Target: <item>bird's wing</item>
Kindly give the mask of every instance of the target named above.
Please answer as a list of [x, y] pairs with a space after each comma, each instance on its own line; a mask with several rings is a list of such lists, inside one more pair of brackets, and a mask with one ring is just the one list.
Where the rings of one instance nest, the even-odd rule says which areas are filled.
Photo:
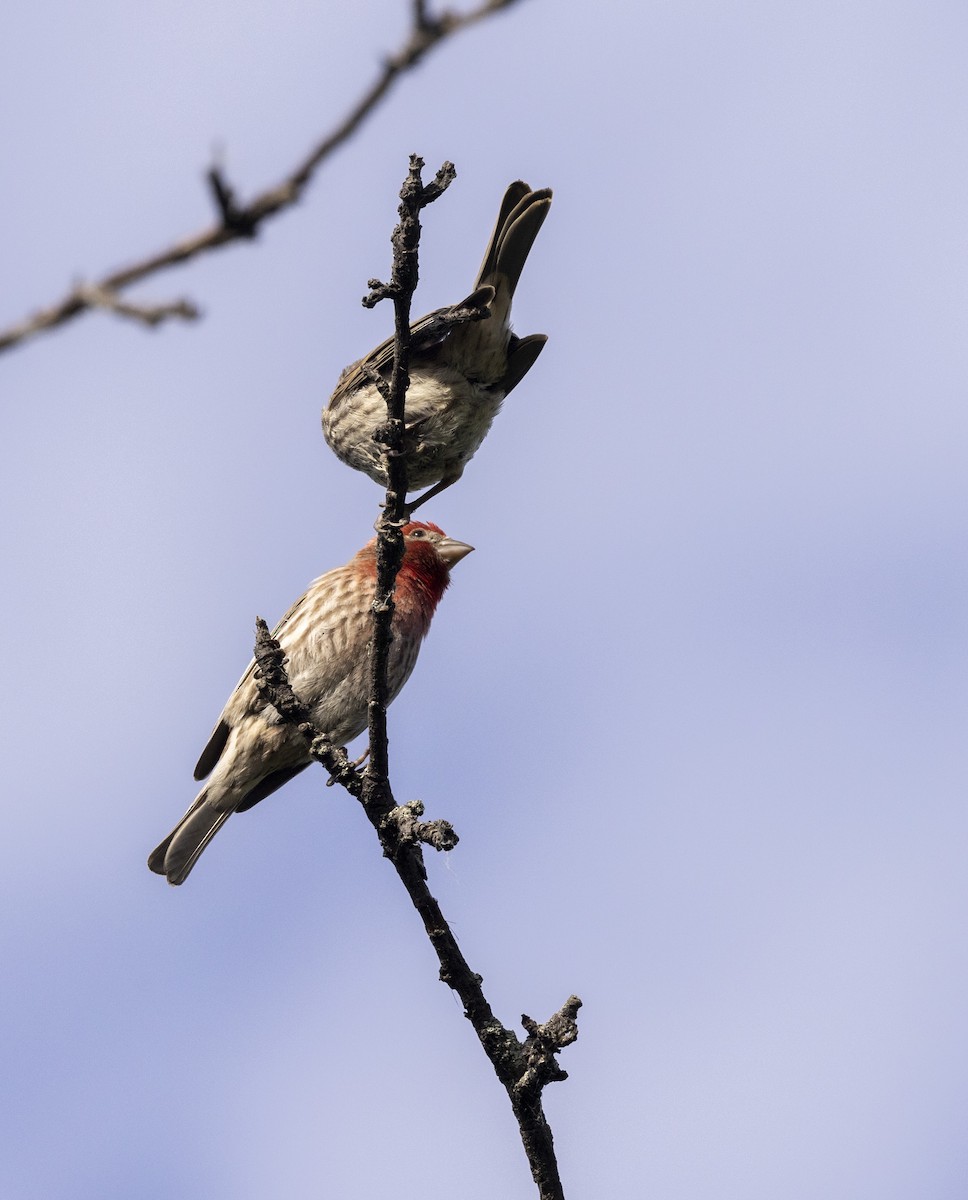
[[[411, 355], [415, 357], [442, 343], [456, 327], [451, 319], [455, 313], [465, 309], [487, 309], [494, 298], [494, 288], [485, 284], [457, 304], [438, 309], [422, 317], [411, 325]], [[374, 371], [383, 376], [388, 376], [392, 368], [395, 338], [391, 337], [384, 341], [362, 359], [344, 369], [327, 407], [334, 412], [360, 388], [369, 382], [367, 370]]]

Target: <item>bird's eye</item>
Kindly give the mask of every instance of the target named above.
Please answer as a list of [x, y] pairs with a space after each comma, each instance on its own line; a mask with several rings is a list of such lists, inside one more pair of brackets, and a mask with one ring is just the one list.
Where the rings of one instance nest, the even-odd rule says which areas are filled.
[[419, 529], [412, 530], [410, 534], [411, 538], [424, 538], [426, 535], [426, 531], [422, 529], [418, 528]]

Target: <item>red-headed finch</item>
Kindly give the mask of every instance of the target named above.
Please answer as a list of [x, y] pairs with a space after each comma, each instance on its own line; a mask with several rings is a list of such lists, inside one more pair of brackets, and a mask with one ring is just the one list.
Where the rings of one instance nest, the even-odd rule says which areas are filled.
[[[510, 312], [513, 295], [529, 253], [551, 205], [551, 189], [534, 190], [519, 180], [508, 187], [472, 294], [459, 304], [427, 314], [411, 327], [410, 387], [406, 399], [406, 454], [409, 490], [430, 489], [409, 506], [411, 511], [459, 479], [467, 463], [480, 446], [505, 398], [533, 366], [547, 339], [542, 333], [520, 338], [510, 331]], [[389, 381], [393, 358], [393, 339], [387, 340], [361, 360], [345, 369], [321, 417], [325, 439], [341, 460], [386, 487], [383, 447], [372, 439], [374, 431], [387, 420], [386, 403], [367, 374], [367, 368]], [[463, 308], [485, 308], [486, 318], [447, 326], [447, 315]]]
[[[371, 636], [371, 609], [376, 587], [376, 542], [374, 538], [347, 563], [315, 580], [273, 631], [286, 657], [290, 683], [317, 730], [338, 747], [347, 744], [366, 728], [368, 700], [368, 646]], [[148, 858], [148, 867], [177, 885], [185, 881], [205, 847], [232, 813], [250, 809], [310, 764], [306, 740], [265, 703], [257, 689], [252, 661], [228, 701], [194, 771], [196, 780], [209, 779], [184, 817]], [[388, 672], [388, 703], [399, 693], [412, 671], [435, 610], [449, 582], [450, 569], [473, 548], [448, 537], [434, 524], [414, 522], [404, 526], [404, 556], [396, 583]]]

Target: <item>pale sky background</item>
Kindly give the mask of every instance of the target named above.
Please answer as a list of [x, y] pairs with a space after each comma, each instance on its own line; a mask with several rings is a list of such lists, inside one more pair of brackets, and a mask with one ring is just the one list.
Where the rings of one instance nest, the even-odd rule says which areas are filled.
[[[0, 1199], [5, 1200], [371, 1200], [529, 1200], [535, 1193], [506, 1101], [357, 805], [312, 771], [224, 829], [180, 891], [147, 872], [144, 857], [194, 798], [193, 763], [250, 653], [255, 614], [275, 620], [315, 575], [343, 562], [371, 535], [379, 489], [332, 458], [319, 433], [319, 410], [343, 366], [387, 335], [392, 314], [359, 306], [369, 277], [387, 274], [397, 192], [410, 152], [457, 163], [458, 181], [426, 215], [419, 312], [461, 298], [470, 287], [505, 184], [519, 176], [556, 194], [515, 303], [518, 332], [547, 331], [550, 344], [464, 476], [426, 515], [478, 550], [457, 568], [414, 677], [391, 712], [393, 782], [400, 801], [418, 796], [462, 835], [454, 854], [429, 860], [432, 886], [500, 1017], [548, 1017], [572, 991], [584, 998], [579, 1042], [561, 1056], [571, 1078], [545, 1093], [569, 1200], [962, 1200], [968, 1188], [968, 816], [965, 799], [968, 698], [968, 10], [963, 3], [526, 2], [439, 50], [324, 170], [299, 206], [246, 244], [153, 279], [134, 294], [149, 301], [192, 296], [206, 319], [153, 332], [97, 314], [0, 357], [4, 816], [0, 909]], [[3, 200], [0, 325], [209, 222], [203, 172], [218, 146], [243, 197], [274, 183], [353, 101], [406, 25], [404, 2], [11, 2], [0, 42]]]

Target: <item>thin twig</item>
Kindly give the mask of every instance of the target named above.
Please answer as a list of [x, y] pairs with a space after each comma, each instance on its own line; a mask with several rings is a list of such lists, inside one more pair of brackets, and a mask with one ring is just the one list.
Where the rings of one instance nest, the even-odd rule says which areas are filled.
[[174, 317], [188, 321], [197, 319], [200, 314], [198, 309], [191, 301], [184, 299], [158, 305], [139, 305], [123, 300], [115, 293], [105, 290], [101, 285], [82, 285], [78, 289], [79, 294], [84, 298], [89, 308], [103, 308], [119, 315], [139, 322], [149, 327], [155, 327], [164, 321]]
[[[521, 0], [486, 0], [466, 13], [443, 12], [438, 18], [428, 15], [425, 1], [413, 0], [412, 26], [402, 47], [385, 59], [375, 80], [346, 115], [283, 180], [259, 194], [247, 204], [238, 204], [234, 191], [219, 166], [211, 168], [206, 177], [220, 218], [215, 224], [179, 240], [168, 247], [137, 262], [108, 273], [94, 284], [78, 284], [57, 302], [0, 331], [0, 354], [41, 332], [51, 330], [96, 307], [106, 307], [92, 299], [97, 294], [112, 296], [156, 273], [232, 243], [254, 237], [265, 221], [296, 204], [318, 167], [358, 130], [402, 75], [414, 68], [428, 52], [456, 33], [517, 3]], [[149, 306], [162, 319], [168, 316], [188, 317], [188, 301]], [[107, 307], [121, 313], [118, 302]]]
[[257, 688], [265, 700], [274, 706], [283, 719], [297, 729], [307, 741], [312, 757], [329, 771], [332, 781], [338, 782], [357, 799], [362, 798], [363, 786], [362, 778], [349, 759], [344, 748], [335, 746], [324, 736], [318, 733], [312, 724], [308, 711], [297, 698], [291, 687], [285, 667], [285, 658], [279, 643], [270, 633], [267, 623], [260, 617], [256, 617], [255, 678]]

